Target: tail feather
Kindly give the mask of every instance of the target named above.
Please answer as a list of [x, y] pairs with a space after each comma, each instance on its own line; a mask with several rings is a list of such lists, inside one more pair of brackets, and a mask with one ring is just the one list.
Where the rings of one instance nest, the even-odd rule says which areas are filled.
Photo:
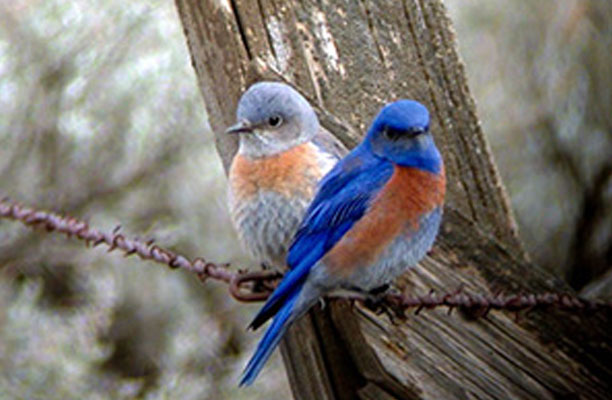
[[308, 276], [311, 268], [317, 261], [318, 254], [326, 240], [321, 239], [316, 245], [309, 247], [311, 254], [299, 255], [299, 262], [297, 256], [293, 261], [289, 260], [291, 269], [287, 272], [279, 285], [268, 299], [248, 327], [254, 330], [265, 323], [269, 319], [273, 317], [283, 306], [292, 293], [298, 292]]
[[252, 384], [278, 344], [293, 319], [293, 308], [301, 290], [294, 290], [288, 297], [274, 318], [272, 323], [268, 328], [260, 341], [254, 354], [246, 366], [241, 378], [240, 386], [248, 385]]

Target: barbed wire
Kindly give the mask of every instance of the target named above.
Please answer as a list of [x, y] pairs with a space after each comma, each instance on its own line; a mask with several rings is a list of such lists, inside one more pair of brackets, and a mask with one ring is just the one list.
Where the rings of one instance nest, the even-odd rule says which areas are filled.
[[[63, 216], [55, 213], [33, 209], [19, 204], [4, 197], [0, 202], [0, 217], [20, 222], [32, 228], [42, 228], [49, 232], [55, 232], [80, 240], [93, 247], [104, 245], [108, 247], [108, 252], [121, 251], [125, 257], [136, 255], [141, 259], [163, 264], [173, 269], [181, 269], [193, 274], [203, 283], [210, 279], [228, 284], [228, 290], [232, 297], [241, 302], [253, 302], [265, 300], [274, 289], [282, 274], [270, 270], [247, 271], [239, 269], [235, 272], [230, 269], [230, 265], [211, 262], [201, 257], [190, 259], [158, 245], [152, 240], [145, 241], [127, 237], [121, 233], [121, 226], [117, 226], [112, 232], [106, 232], [90, 227], [88, 223], [71, 216]], [[399, 317], [404, 317], [409, 309], [415, 309], [415, 315], [425, 309], [447, 307], [449, 312], [456, 308], [460, 309], [475, 317], [485, 316], [492, 310], [503, 310], [516, 313], [526, 311], [553, 307], [560, 310], [593, 312], [605, 310], [612, 311], [612, 302], [582, 299], [568, 293], [512, 294], [481, 295], [467, 293], [461, 288], [453, 292], [437, 294], [433, 291], [424, 296], [410, 296], [394, 293], [386, 295], [374, 308], [381, 306]], [[363, 301], [362, 295], [340, 297]]]
[[56, 232], [80, 240], [93, 247], [106, 244], [109, 253], [115, 250], [121, 251], [125, 257], [135, 255], [144, 260], [148, 260], [165, 265], [173, 269], [182, 269], [195, 275], [203, 284], [209, 279], [220, 281], [229, 284], [229, 292], [236, 299], [244, 302], [261, 301], [266, 299], [269, 293], [261, 290], [250, 290], [248, 286], [270, 288], [270, 282], [280, 279], [280, 274], [272, 271], [234, 272], [229, 269], [229, 264], [218, 264], [199, 257], [193, 260], [157, 245], [153, 240], [144, 241], [127, 237], [121, 233], [121, 226], [117, 226], [112, 232], [105, 232], [91, 227], [86, 222], [70, 216], [64, 216], [23, 206], [4, 197], [0, 202], [0, 217], [14, 220], [34, 228], [42, 228], [50, 232]]
[[447, 306], [449, 315], [454, 309], [458, 309], [474, 319], [484, 317], [492, 310], [501, 310], [515, 313], [517, 317], [522, 310], [528, 312], [553, 308], [564, 311], [579, 311], [587, 313], [592, 313], [605, 310], [612, 311], [612, 303], [601, 300], [591, 300], [583, 299], [569, 293], [546, 292], [537, 294], [533, 293], [507, 294], [500, 292], [494, 295], [483, 295], [464, 292], [462, 287], [453, 292], [437, 294], [433, 291], [423, 296], [409, 296], [402, 294], [388, 294], [385, 299], [387, 307], [391, 309], [395, 315], [404, 318], [408, 309], [415, 308], [415, 314], [419, 314], [424, 309], [430, 309]]

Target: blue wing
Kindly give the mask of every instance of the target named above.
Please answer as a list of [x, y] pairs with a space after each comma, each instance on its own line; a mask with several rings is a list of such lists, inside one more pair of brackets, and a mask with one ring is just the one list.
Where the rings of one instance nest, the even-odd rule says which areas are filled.
[[[309, 268], [334, 246], [339, 239], [361, 218], [367, 209], [371, 200], [387, 182], [393, 173], [393, 165], [367, 153], [356, 152], [343, 160], [322, 180], [317, 194], [307, 211], [302, 223], [290, 247], [287, 262], [291, 269]], [[316, 245], [323, 242], [322, 246]]]
[[358, 147], [334, 167], [322, 180], [317, 193], [306, 214], [290, 248], [287, 261], [290, 269], [281, 282], [249, 326], [255, 329], [277, 313], [286, 299], [300, 289], [310, 270], [323, 255], [332, 248], [335, 244], [365, 213], [371, 200], [385, 184], [393, 173], [393, 165], [372, 155], [368, 150]]

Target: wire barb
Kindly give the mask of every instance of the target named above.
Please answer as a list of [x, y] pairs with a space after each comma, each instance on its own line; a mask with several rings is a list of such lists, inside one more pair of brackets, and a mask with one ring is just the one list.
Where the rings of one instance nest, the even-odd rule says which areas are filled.
[[[190, 262], [188, 258], [156, 245], [153, 240], [143, 241], [136, 239], [131, 239], [122, 234], [120, 225], [116, 226], [110, 234], [91, 227], [85, 222], [70, 216], [63, 216], [53, 213], [36, 210], [23, 206], [4, 197], [0, 202], [0, 217], [15, 220], [33, 228], [43, 228], [50, 232], [57, 232], [65, 235], [69, 238], [75, 238], [93, 246], [106, 245], [108, 253], [117, 250], [122, 252], [125, 257], [135, 255], [144, 260], [149, 260], [166, 265], [171, 268], [179, 268], [197, 275], [202, 283], [209, 278], [229, 283], [236, 279], [237, 274], [229, 270], [227, 265], [220, 265], [207, 261], [202, 258], [197, 258]], [[235, 299], [243, 301], [253, 301], [242, 291], [236, 291]]]
[[[283, 275], [272, 270], [244, 271], [233, 272], [229, 269], [230, 265], [214, 263], [200, 257], [191, 260], [183, 255], [177, 254], [156, 244], [153, 239], [145, 241], [129, 238], [121, 233], [121, 225], [117, 226], [109, 233], [90, 227], [88, 223], [72, 217], [28, 208], [3, 197], [0, 202], [0, 217], [17, 221], [33, 228], [40, 227], [49, 232], [57, 232], [84, 242], [89, 246], [96, 247], [103, 244], [107, 246], [109, 252], [116, 250], [122, 252], [125, 257], [136, 255], [141, 259], [154, 261], [174, 269], [182, 269], [197, 276], [200, 282], [205, 283], [210, 279], [228, 284], [228, 291], [236, 300], [244, 302], [265, 301]], [[486, 317], [491, 310], [503, 310], [516, 313], [517, 317], [521, 311], [529, 312], [542, 309], [553, 308], [571, 312], [583, 312], [612, 311], [612, 303], [598, 300], [591, 301], [579, 298], [569, 293], [513, 294], [505, 294], [498, 292], [488, 295], [472, 294], [465, 292], [463, 286], [452, 292], [436, 294], [434, 290], [423, 296], [408, 296], [401, 294], [387, 294], [383, 299], [383, 306], [400, 318], [406, 318], [406, 311], [414, 307], [415, 313], [440, 307], [447, 307], [449, 315], [455, 308], [474, 318]], [[363, 301], [362, 295], [340, 297]]]

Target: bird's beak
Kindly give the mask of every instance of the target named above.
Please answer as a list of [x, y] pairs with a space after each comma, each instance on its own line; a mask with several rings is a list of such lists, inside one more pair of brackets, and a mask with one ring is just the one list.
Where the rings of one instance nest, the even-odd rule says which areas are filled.
[[253, 128], [249, 121], [243, 120], [233, 125], [226, 129], [225, 134], [230, 134], [251, 133], [253, 130]]

